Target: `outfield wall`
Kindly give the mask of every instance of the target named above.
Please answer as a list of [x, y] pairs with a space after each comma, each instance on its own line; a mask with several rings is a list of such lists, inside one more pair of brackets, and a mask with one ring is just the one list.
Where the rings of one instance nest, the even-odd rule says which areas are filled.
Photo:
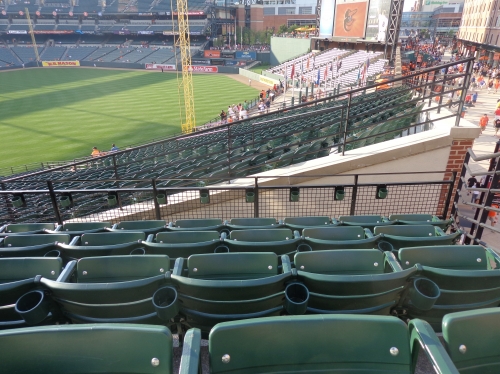
[[273, 66], [278, 65], [293, 58], [297, 57], [310, 51], [311, 47], [311, 39], [291, 38], [275, 37], [271, 37], [271, 43], [270, 64]]
[[275, 84], [279, 84], [279, 80], [278, 79], [274, 79], [263, 75], [258, 74], [249, 70], [240, 68], [239, 70], [239, 74], [248, 78], [254, 81], [262, 83], [272, 87]]

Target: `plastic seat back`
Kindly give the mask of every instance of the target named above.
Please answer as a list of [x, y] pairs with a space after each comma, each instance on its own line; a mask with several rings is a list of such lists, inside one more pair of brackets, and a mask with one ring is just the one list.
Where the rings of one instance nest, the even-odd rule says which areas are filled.
[[178, 231], [174, 232], [161, 232], [156, 235], [156, 243], [177, 244], [198, 243], [210, 241], [216, 241], [220, 239], [220, 234], [216, 231]]
[[6, 233], [21, 233], [26, 232], [41, 231], [45, 229], [50, 230], [54, 230], [55, 226], [53, 223], [29, 223], [25, 224], [8, 224], [5, 230]]
[[356, 215], [352, 216], [341, 216], [339, 217], [339, 221], [343, 221], [342, 222], [347, 224], [347, 223], [356, 225], [358, 224], [360, 225], [365, 223], [371, 225], [384, 222], [383, 217], [376, 215]]
[[314, 239], [329, 240], [360, 240], [365, 238], [365, 233], [364, 229], [360, 226], [354, 226], [350, 227], [332, 227], [310, 228], [305, 228], [302, 234], [305, 238], [309, 237]]
[[110, 222], [80, 222], [78, 223], [67, 223], [63, 224], [62, 231], [81, 231], [90, 230], [101, 229], [112, 226]]
[[245, 226], [249, 227], [254, 226], [268, 226], [277, 225], [276, 219], [272, 218], [234, 218], [230, 220], [230, 224], [232, 225], [241, 226]]
[[145, 236], [144, 232], [125, 232], [95, 233], [86, 233], [81, 236], [81, 246], [96, 246], [111, 245], [128, 243], [137, 241], [144, 240]]
[[411, 237], [429, 237], [436, 236], [435, 227], [431, 225], [393, 225], [389, 226], [375, 226], [374, 231], [375, 235], [379, 234], [383, 234], [396, 236]]
[[353, 250], [316, 251], [308, 252], [299, 252], [295, 254], [294, 261], [296, 269], [299, 271], [322, 274], [347, 274], [351, 275], [370, 274], [379, 274], [384, 273], [385, 263], [384, 255], [381, 251], [374, 249], [357, 249]]
[[260, 229], [248, 229], [244, 230], [231, 231], [230, 235], [230, 239], [239, 241], [254, 242], [278, 242], [287, 240], [294, 239], [293, 232], [289, 229], [276, 229], [272, 230]]
[[222, 221], [219, 219], [181, 219], [175, 221], [175, 225], [174, 226], [181, 229], [185, 228], [187, 229], [198, 228], [201, 230], [206, 227], [218, 226], [222, 224]]
[[83, 258], [78, 261], [77, 268], [77, 275], [78, 283], [97, 283], [120, 282], [147, 278], [165, 274], [170, 268], [170, 261], [168, 256], [164, 255], [141, 255], [137, 256], [119, 256], [91, 257]]
[[62, 267], [62, 259], [58, 257], [35, 257], [31, 258], [27, 257], [28, 258], [0, 258], [0, 284], [26, 279], [32, 278], [39, 275], [52, 280], [56, 280], [60, 274]]
[[413, 266], [418, 263], [425, 266], [443, 269], [466, 270], [484, 270], [491, 269], [491, 264], [488, 262], [485, 249], [481, 246], [477, 245], [464, 246], [456, 245], [451, 245], [447, 246], [438, 246], [416, 247], [401, 248], [399, 251], [399, 259], [402, 267], [406, 269]]
[[70, 236], [66, 234], [30, 234], [28, 235], [17, 235], [7, 236], [4, 240], [4, 247], [23, 247], [39, 245], [55, 243], [55, 242], [67, 244], [70, 242]]
[[188, 276], [191, 278], [208, 279], [219, 279], [228, 280], [264, 278], [278, 274], [278, 256], [273, 253], [225, 253], [221, 254], [202, 254], [190, 256], [187, 261], [188, 269]]
[[166, 221], [160, 220], [144, 220], [142, 221], [123, 221], [117, 224], [116, 229], [128, 230], [132, 230], [139, 231], [144, 229], [148, 229], [164, 227], [166, 226]]
[[[212, 329], [209, 338], [210, 373], [242, 372], [253, 373], [289, 372], [293, 373], [320, 372], [344, 372], [411, 373], [411, 359], [408, 328], [402, 321], [394, 317], [354, 315], [311, 315], [307, 316], [289, 316], [253, 319], [218, 324]], [[395, 356], [389, 352], [395, 348], [399, 351]]]
[[87, 325], [74, 325], [48, 326], [0, 331], [0, 361], [2, 365], [2, 371], [6, 373], [31, 373], [40, 372], [56, 374], [89, 373], [153, 374], [162, 373], [168, 374], [173, 372], [172, 336], [168, 328], [163, 326], [138, 325], [130, 324], [95, 324]]
[[411, 221], [424, 222], [422, 221], [432, 222], [433, 218], [434, 217], [430, 214], [393, 214], [388, 217], [392, 221], [398, 220], [405, 221]]
[[297, 226], [307, 227], [308, 226], [318, 226], [327, 225], [331, 223], [330, 218], [326, 216], [306, 216], [304, 217], [287, 217], [284, 219], [284, 223], [287, 224]]
[[500, 372], [500, 352], [498, 344], [498, 337], [500, 334], [500, 308], [489, 308], [485, 309], [451, 313], [444, 316], [442, 323], [443, 336], [447, 350], [453, 362], [461, 373], [473, 374], [496, 373]]

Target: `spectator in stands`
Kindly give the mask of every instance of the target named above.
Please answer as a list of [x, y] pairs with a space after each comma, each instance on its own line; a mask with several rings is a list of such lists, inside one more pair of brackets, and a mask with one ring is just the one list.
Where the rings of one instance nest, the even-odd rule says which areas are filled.
[[227, 118], [227, 115], [225, 111], [223, 110], [221, 110], [220, 116], [222, 124], [223, 122], [224, 124]]
[[100, 154], [101, 152], [97, 149], [98, 148], [94, 146], [92, 149], [91, 155], [92, 157], [96, 157], [100, 156]]
[[472, 103], [475, 104], [477, 100], [478, 96], [478, 95], [477, 91], [473, 93], [472, 98]]
[[240, 118], [241, 120], [246, 119], [248, 118], [248, 114], [247, 110], [243, 107], [241, 111], [240, 112]]
[[496, 136], [500, 128], [500, 118], [499, 118], [495, 120], [494, 123], [495, 130], [495, 134]]
[[112, 146], [110, 150], [110, 152], [115, 152], [119, 151], [119, 148], [114, 144], [112, 144]]
[[[490, 220], [491, 224], [491, 226], [495, 226], [495, 225], [497, 222], [497, 212], [492, 210], [488, 212], [488, 220]], [[498, 205], [494, 204], [490, 207], [498, 209]]]
[[268, 97], [265, 102], [266, 110], [267, 108], [267, 112], [268, 114], [270, 109], [271, 103], [270, 98]]

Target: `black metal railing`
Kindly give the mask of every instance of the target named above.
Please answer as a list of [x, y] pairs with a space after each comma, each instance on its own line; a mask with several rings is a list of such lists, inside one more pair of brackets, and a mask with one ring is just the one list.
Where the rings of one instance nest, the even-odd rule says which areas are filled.
[[[500, 212], [500, 141], [496, 143], [493, 153], [477, 156], [471, 148], [467, 150], [461, 172], [458, 181], [457, 192], [454, 199], [451, 212], [455, 222], [454, 227], [464, 232], [464, 236], [463, 241], [467, 244], [477, 244], [499, 248], [498, 241], [498, 234], [500, 234], [500, 229], [496, 227], [497, 217]], [[487, 160], [489, 161], [487, 171], [472, 171], [471, 166], [475, 163]], [[471, 179], [470, 184], [467, 177], [476, 178], [477, 182]]]
[[[160, 187], [161, 180], [119, 181], [120, 185], [133, 182], [143, 183], [143, 187], [95, 188], [96, 184], [117, 181], [84, 181], [89, 188], [74, 189], [70, 187], [72, 181], [40, 181], [33, 190], [9, 190], [9, 183], [2, 183], [0, 194], [0, 223], [36, 222], [93, 221], [117, 222], [127, 220], [160, 219], [171, 221], [182, 218], [216, 218], [227, 219], [241, 217], [274, 217], [278, 219], [296, 216], [328, 216], [378, 214], [387, 216], [393, 213], [424, 213], [447, 217], [455, 179], [455, 174], [443, 179], [444, 172], [417, 173], [388, 173], [339, 175], [334, 177], [335, 184], [315, 184], [307, 181], [312, 177], [284, 177], [248, 178], [246, 183], [211, 186], [199, 185], [200, 180], [180, 180], [181, 184], [174, 187]], [[387, 190], [386, 196], [381, 197], [378, 193], [382, 188]], [[275, 185], [269, 183], [269, 178], [277, 180]], [[336, 193], [343, 190], [342, 198]], [[313, 178], [331, 177], [318, 175]], [[409, 182], [409, 177], [418, 181]]]
[[[430, 129], [434, 121], [453, 118], [458, 125], [461, 111], [440, 113], [443, 106], [443, 99], [446, 95], [462, 90], [461, 96], [452, 101], [461, 107], [472, 68], [473, 58], [461, 61], [467, 64], [462, 85], [451, 87], [445, 84], [451, 78], [438, 72], [440, 68], [453, 65], [453, 63], [427, 69], [393, 80], [391, 84], [402, 86], [386, 90], [375, 91], [380, 85], [359, 88], [346, 93], [298, 105], [292, 109], [284, 110], [186, 135], [182, 135], [126, 150], [53, 168], [4, 179], [4, 182], [22, 179], [26, 181], [15, 188], [30, 188], [27, 180], [74, 179], [73, 172], [80, 177], [99, 171], [100, 175], [90, 177], [94, 179], [137, 179], [137, 173], [145, 171], [148, 178], [156, 177], [175, 178], [212, 178], [219, 177], [223, 180], [249, 175], [336, 153], [344, 154], [348, 150]], [[189, 173], [181, 167], [185, 162], [190, 162]], [[210, 172], [199, 162], [210, 162]], [[175, 170], [164, 171], [172, 166]], [[427, 115], [433, 113], [432, 119]]]

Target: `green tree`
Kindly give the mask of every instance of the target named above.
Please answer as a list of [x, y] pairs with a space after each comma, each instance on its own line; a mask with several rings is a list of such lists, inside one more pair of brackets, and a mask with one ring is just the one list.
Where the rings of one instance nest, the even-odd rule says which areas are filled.
[[287, 32], [288, 28], [285, 24], [284, 24], [280, 26], [278, 30], [279, 35], [280, 34], [283, 34]]

